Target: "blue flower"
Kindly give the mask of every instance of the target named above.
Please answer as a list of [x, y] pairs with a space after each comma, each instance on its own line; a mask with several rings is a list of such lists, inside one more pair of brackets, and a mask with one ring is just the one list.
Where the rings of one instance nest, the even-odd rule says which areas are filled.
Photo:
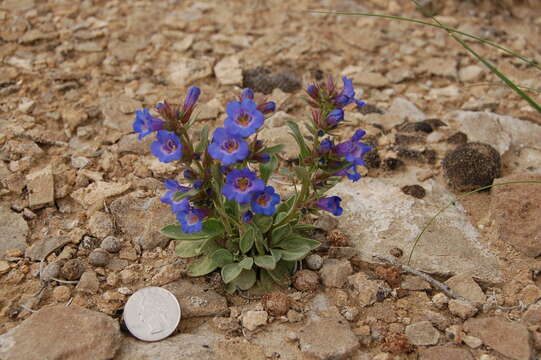
[[264, 114], [268, 114], [274, 112], [276, 108], [276, 103], [272, 101], [270, 101], [258, 105], [257, 108], [260, 112]]
[[340, 171], [335, 174], [337, 176], [346, 176], [353, 182], [360, 180], [362, 176], [357, 172], [357, 165], [353, 165], [349, 167]]
[[164, 196], [160, 200], [164, 203], [171, 205], [173, 213], [177, 213], [183, 211], [187, 211], [189, 208], [189, 198], [185, 198], [176, 202], [173, 197], [178, 192], [184, 193], [190, 190], [190, 188], [185, 186], [181, 186], [176, 180], [165, 180], [164, 184], [167, 190]]
[[355, 91], [353, 87], [352, 80], [347, 78], [348, 77], [343, 77], [342, 79], [344, 86], [340, 92], [334, 97], [333, 101], [336, 106], [340, 107], [344, 107], [350, 104], [355, 101]]
[[252, 159], [253, 160], [257, 162], [263, 163], [267, 163], [269, 162], [271, 158], [269, 154], [265, 153], [261, 153], [253, 156]]
[[141, 139], [155, 131], [161, 130], [163, 127], [163, 121], [150, 115], [149, 111], [146, 107], [145, 109], [136, 111], [135, 120], [133, 124], [133, 130], [139, 134], [138, 138]]
[[198, 87], [194, 86], [193, 86], [188, 89], [188, 90], [183, 107], [183, 112], [185, 112], [191, 110], [195, 107], [197, 101], [200, 95], [201, 91]]
[[362, 108], [367, 104], [363, 101], [359, 100], [355, 99], [354, 101], [355, 101], [357, 109], [360, 109]]
[[342, 213], [344, 209], [340, 207], [341, 198], [337, 196], [330, 196], [332, 197], [323, 198], [319, 199], [316, 203], [316, 206], [321, 209], [330, 212], [334, 215], [339, 217]]
[[248, 210], [243, 213], [241, 218], [242, 222], [248, 224], [246, 223], [251, 223], [252, 220], [254, 215], [250, 210]]
[[174, 160], [180, 160], [183, 154], [182, 151], [182, 145], [179, 138], [175, 133], [168, 131], [164, 130], [160, 130], [157, 134], [157, 140], [151, 144], [151, 150], [152, 154], [156, 156], [162, 162], [166, 163], [170, 162]]
[[202, 230], [202, 221], [206, 216], [205, 212], [201, 209], [193, 208], [190, 207], [187, 211], [182, 211], [176, 214], [176, 219], [180, 222], [183, 232], [188, 233], [198, 232]]
[[230, 165], [243, 160], [249, 155], [249, 151], [247, 143], [238, 135], [231, 135], [223, 128], [217, 128], [214, 132], [212, 141], [208, 148], [208, 153], [213, 159], [218, 160], [224, 165]]
[[254, 94], [253, 90], [249, 88], [246, 88], [242, 90], [240, 97], [241, 101], [242, 101], [245, 99], [253, 100], [254, 98]]
[[249, 99], [244, 99], [242, 102], [234, 101], [229, 102], [226, 107], [227, 117], [224, 122], [224, 126], [228, 133], [244, 137], [248, 137], [257, 131], [264, 123], [264, 116], [262, 112], [258, 110], [255, 102]]
[[344, 119], [344, 112], [343, 110], [339, 108], [340, 109], [335, 109], [330, 112], [326, 119], [327, 124], [331, 126], [335, 126]]
[[344, 156], [347, 161], [355, 165], [361, 165], [366, 166], [363, 158], [366, 153], [370, 151], [373, 148], [359, 141], [365, 134], [365, 131], [361, 130], [357, 130], [351, 139], [342, 143], [338, 144], [335, 148], [335, 152], [339, 155]]
[[333, 141], [331, 139], [327, 138], [320, 142], [320, 144], [318, 150], [319, 154], [326, 154], [330, 152], [333, 149], [334, 145]]
[[274, 188], [271, 186], [266, 186], [264, 190], [253, 194], [251, 202], [251, 207], [254, 213], [268, 216], [273, 215], [276, 211], [276, 206], [280, 201], [280, 195], [276, 194]]
[[240, 170], [234, 169], [226, 175], [226, 183], [223, 185], [222, 192], [227, 199], [236, 201], [240, 204], [248, 203], [251, 199], [253, 193], [264, 190], [265, 186], [263, 181], [257, 178], [256, 174], [247, 168]]

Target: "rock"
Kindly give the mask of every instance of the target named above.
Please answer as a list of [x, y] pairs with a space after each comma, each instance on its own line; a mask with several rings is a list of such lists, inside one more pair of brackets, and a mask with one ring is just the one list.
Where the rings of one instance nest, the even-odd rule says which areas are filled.
[[449, 326], [451, 321], [448, 317], [443, 315], [440, 313], [430, 310], [425, 310], [423, 317], [432, 324], [438, 329], [442, 331], [443, 331]]
[[259, 134], [259, 139], [266, 142], [268, 146], [272, 146], [280, 144], [283, 144], [284, 146], [280, 153], [288, 160], [297, 159], [299, 154], [298, 151], [298, 147], [293, 137], [287, 132], [290, 131], [288, 126], [282, 126], [280, 127], [272, 128], [268, 128], [263, 131]]
[[0, 276], [5, 274], [8, 273], [11, 269], [11, 268], [8, 262], [3, 260], [0, 260]]
[[449, 359], [458, 360], [473, 360], [475, 359], [468, 350], [453, 346], [435, 346], [429, 348], [421, 349], [419, 355], [419, 360], [451, 360]]
[[212, 75], [212, 70], [214, 59], [206, 56], [198, 56], [197, 59], [187, 58], [176, 58], [174, 62], [169, 65], [167, 73], [170, 82], [177, 87], [183, 87], [196, 80], [202, 79]]
[[122, 241], [119, 239], [113, 236], [106, 236], [101, 243], [100, 247], [110, 253], [118, 253], [120, 250], [122, 246]]
[[56, 302], [63, 303], [67, 302], [71, 297], [71, 291], [70, 287], [63, 285], [62, 285], [55, 287], [53, 290], [53, 297]]
[[217, 63], [214, 67], [214, 73], [220, 84], [225, 85], [242, 85], [242, 70], [240, 66], [238, 56], [230, 56], [224, 58]]
[[426, 72], [432, 75], [446, 77], [455, 79], [457, 75], [457, 60], [451, 57], [441, 58], [437, 58], [433, 57], [426, 59], [420, 63], [418, 70], [422, 72]]
[[421, 199], [426, 195], [426, 191], [425, 190], [422, 186], [416, 184], [414, 185], [407, 185], [402, 187], [401, 189], [405, 195], [406, 194], [412, 196], [416, 198]]
[[305, 260], [307, 267], [311, 270], [317, 270], [321, 269], [323, 262], [323, 261], [322, 257], [317, 254], [311, 254], [305, 258]]
[[131, 183], [116, 183], [108, 182], [98, 181], [91, 184], [84, 188], [79, 189], [71, 193], [71, 197], [75, 200], [85, 208], [88, 208], [92, 206], [97, 204], [101, 204], [104, 200], [110, 197], [122, 194], [126, 191], [131, 187]]
[[170, 291], [176, 296], [182, 310], [182, 318], [186, 319], [194, 317], [225, 315], [229, 310], [226, 299], [213, 290], [201, 285], [194, 284], [189, 280], [181, 279], [163, 286], [164, 288]]
[[40, 170], [30, 173], [27, 177], [27, 187], [29, 195], [29, 207], [32, 209], [37, 209], [54, 204], [54, 181], [51, 167], [48, 166]]
[[435, 329], [429, 321], [422, 321], [410, 325], [406, 327], [405, 332], [406, 335], [410, 344], [417, 345], [437, 345], [440, 335], [437, 329]]
[[60, 263], [57, 262], [46, 265], [41, 272], [40, 279], [40, 280], [44, 282], [48, 282], [52, 280], [54, 278], [58, 278], [60, 274], [61, 267]]
[[10, 249], [18, 249], [24, 251], [27, 245], [26, 240], [29, 229], [27, 224], [23, 217], [23, 216], [12, 211], [6, 206], [0, 206], [0, 258], [3, 258], [6, 251]]
[[320, 271], [320, 275], [323, 283], [326, 287], [332, 287], [341, 288], [345, 283], [348, 278], [348, 276], [352, 274], [353, 270], [351, 265], [349, 261], [345, 260], [331, 259], [326, 259]]
[[98, 267], [104, 267], [108, 264], [110, 260], [110, 256], [108, 252], [106, 250], [99, 248], [97, 248], [90, 253], [88, 260], [91, 265]]
[[[526, 255], [535, 258], [541, 254], [541, 206], [541, 193], [539, 184], [531, 183], [533, 184], [517, 184], [505, 185], [494, 187], [491, 191], [491, 217], [494, 221], [498, 230], [501, 239]], [[541, 176], [530, 175], [526, 174], [517, 174], [517, 175], [500, 178], [495, 183], [500, 183], [517, 180], [541, 180]]]
[[296, 74], [288, 71], [281, 72], [274, 74], [272, 74], [271, 70], [263, 67], [257, 67], [252, 69], [247, 69], [243, 71], [243, 87], [251, 88], [257, 92], [261, 92], [264, 94], [270, 94], [275, 88], [279, 88], [283, 91], [289, 93], [299, 90], [302, 85], [301, 81]]
[[71, 158], [71, 166], [77, 169], [82, 169], [87, 166], [90, 162], [90, 161], [88, 158], [80, 156], [75, 156]]
[[303, 314], [297, 311], [290, 309], [287, 313], [287, 317], [289, 322], [292, 323], [296, 323], [302, 321], [304, 318]]
[[352, 275], [347, 278], [348, 283], [353, 287], [357, 295], [359, 305], [364, 306], [368, 306], [374, 304], [378, 299], [378, 292], [386, 287], [384, 282], [380, 280], [370, 280], [366, 274], [362, 272], [359, 272]]
[[489, 145], [481, 143], [469, 143], [459, 146], [447, 154], [443, 160], [442, 165], [444, 170], [444, 174], [451, 188], [457, 191], [462, 192], [470, 191], [484, 186], [491, 185], [494, 179], [500, 176], [501, 166], [500, 156], [496, 150]]
[[352, 80], [354, 85], [364, 87], [382, 88], [388, 86], [390, 83], [386, 77], [379, 73], [362, 71], [364, 69], [360, 68], [358, 69], [362, 70], [353, 74], [343, 74], [346, 75], [351, 75]]
[[[342, 182], [333, 187], [327, 194], [341, 196], [344, 211], [338, 228], [352, 240], [352, 244], [358, 251], [358, 255], [362, 261], [374, 262], [373, 255], [387, 257], [392, 248], [411, 249], [411, 239], [415, 239], [433, 215], [455, 198], [445, 187], [434, 179], [424, 180], [423, 185], [427, 193], [424, 199], [416, 199], [403, 193], [401, 187], [416, 181], [417, 170], [409, 165], [407, 171], [403, 172], [400, 177], [390, 178], [373, 178], [367, 177], [356, 183]], [[480, 243], [480, 234], [471, 223], [462, 206], [458, 204], [447, 209], [442, 217], [438, 218], [428, 229], [418, 243], [411, 261], [411, 266], [429, 273], [448, 276], [471, 271], [473, 276], [484, 281], [496, 283], [502, 280], [497, 257], [486, 247]]]
[[76, 288], [80, 291], [86, 293], [91, 294], [95, 294], [98, 292], [99, 286], [99, 281], [97, 277], [97, 274], [93, 271], [87, 271], [82, 274], [82, 275]]
[[88, 222], [88, 226], [91, 234], [97, 237], [102, 239], [114, 232], [114, 225], [110, 216], [104, 212], [98, 211], [93, 214], [90, 218]]
[[446, 295], [442, 293], [438, 293], [432, 297], [432, 301], [436, 307], [436, 308], [441, 309], [442, 309], [449, 303], [449, 299]]
[[483, 69], [479, 66], [475, 65], [471, 65], [464, 67], [459, 70], [459, 77], [462, 82], [473, 82], [478, 80], [482, 77], [483, 73]]
[[320, 214], [316, 220], [314, 224], [316, 226], [326, 232], [329, 232], [336, 229], [338, 225], [339, 221], [338, 221], [337, 217], [332, 216], [327, 214]]
[[271, 128], [281, 127], [286, 126], [288, 121], [296, 121], [296, 118], [283, 111], [277, 111], [268, 118], [265, 122], [265, 126]]
[[478, 318], [467, 320], [464, 325], [464, 330], [470, 335], [480, 338], [484, 344], [489, 346], [496, 351], [501, 354], [515, 360], [529, 360], [531, 357], [531, 350], [529, 340], [529, 333], [526, 327], [522, 324], [514, 322], [510, 322], [502, 318], [494, 317], [480, 319]]
[[310, 270], [305, 269], [297, 272], [294, 277], [293, 281], [293, 285], [297, 290], [302, 291], [307, 291], [312, 292], [316, 290], [319, 286], [320, 282], [320, 278], [318, 273]]
[[166, 225], [176, 223], [176, 220], [168, 205], [162, 203], [157, 197], [153, 198], [138, 198], [129, 194], [112, 202], [110, 206], [111, 212], [115, 218], [116, 223], [125, 235], [135, 243], [139, 245], [146, 250], [150, 250], [158, 246], [164, 247], [170, 240], [159, 233], [160, 229]]
[[402, 289], [414, 291], [420, 291], [431, 290], [431, 286], [428, 282], [421, 278], [417, 276], [411, 275], [408, 275], [404, 276], [400, 286]]
[[71, 242], [71, 238], [67, 236], [52, 236], [39, 240], [26, 249], [25, 256], [29, 258], [34, 261], [39, 261], [43, 259], [47, 256], [52, 252], [62, 247]]
[[123, 269], [125, 270], [120, 271], [119, 275], [121, 283], [124, 285], [128, 285], [132, 284], [136, 281], [138, 277], [136, 272], [130, 269]]
[[61, 269], [61, 275], [67, 280], [73, 281], [74, 280], [78, 280], [81, 276], [85, 270], [83, 265], [80, 260], [76, 259], [72, 259], [65, 262]]
[[266, 311], [248, 311], [242, 315], [242, 326], [251, 331], [255, 330], [258, 327], [267, 324], [268, 314]]
[[403, 67], [398, 67], [400, 68], [393, 69], [389, 71], [386, 75], [387, 78], [393, 83], [399, 83], [405, 80], [408, 80], [414, 78], [414, 74], [413, 73], [410, 69]]
[[351, 329], [348, 322], [339, 315], [334, 316], [315, 318], [310, 319], [306, 325], [298, 331], [300, 349], [306, 358], [326, 360], [335, 360], [348, 359], [360, 346], [359, 341]]
[[473, 349], [478, 348], [482, 345], [482, 343], [481, 339], [478, 338], [473, 336], [466, 335], [462, 337], [462, 341], [469, 347]]
[[530, 306], [529, 306], [526, 312], [522, 315], [522, 321], [529, 325], [534, 325], [541, 326], [541, 304], [534, 304]]
[[398, 97], [393, 100], [390, 106], [385, 115], [390, 116], [395, 116], [398, 120], [397, 124], [407, 120], [413, 122], [418, 121], [422, 121], [426, 119], [426, 115], [420, 110], [411, 102], [404, 98]]
[[475, 315], [478, 311], [478, 309], [470, 303], [465, 301], [456, 299], [453, 299], [449, 301], [448, 307], [450, 312], [454, 315], [458, 316], [464, 320], [469, 318]]
[[474, 303], [482, 304], [486, 302], [486, 297], [484, 293], [480, 287], [467, 272], [466, 274], [462, 274], [454, 276], [445, 282], [451, 289], [459, 295]]
[[121, 336], [117, 321], [101, 313], [89, 310], [73, 305], [67, 307], [62, 304], [46, 307], [35, 313], [21, 324], [0, 337], [0, 358], [7, 360], [60, 359], [71, 360], [105, 360], [113, 358], [120, 346]]
[[154, 286], [161, 286], [177, 280], [182, 277], [183, 270], [180, 265], [173, 263], [174, 264], [169, 264], [160, 269], [160, 270], [152, 279], [151, 284]]
[[104, 117], [103, 125], [112, 129], [120, 131], [123, 134], [128, 134], [133, 132], [133, 124], [135, 116], [135, 111], [142, 108], [142, 104], [138, 101], [131, 98], [125, 95], [121, 95], [119, 96], [103, 98], [100, 102], [101, 111]]
[[289, 299], [287, 295], [282, 292], [277, 291], [267, 294], [263, 295], [262, 299], [262, 303], [263, 307], [270, 315], [275, 316], [279, 316], [286, 315], [289, 309]]

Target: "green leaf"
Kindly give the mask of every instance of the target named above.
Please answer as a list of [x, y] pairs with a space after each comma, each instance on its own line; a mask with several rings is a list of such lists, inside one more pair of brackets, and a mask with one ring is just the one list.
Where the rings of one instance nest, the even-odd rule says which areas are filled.
[[215, 237], [223, 234], [225, 231], [224, 227], [222, 222], [215, 218], [209, 218], [203, 222], [202, 231], [200, 232], [205, 234], [209, 237]]
[[291, 121], [287, 121], [287, 125], [289, 126], [291, 130], [291, 134], [295, 139], [299, 147], [300, 151], [300, 158], [303, 159], [308, 157], [310, 153], [310, 151], [304, 140], [304, 139], [297, 124], [296, 123]]
[[229, 284], [227, 285], [233, 285], [241, 290], [247, 290], [251, 288], [256, 282], [256, 272], [253, 270], [242, 270], [242, 271], [239, 276], [235, 279]]
[[298, 232], [305, 232], [312, 231], [320, 228], [316, 226], [309, 224], [297, 224], [293, 226], [293, 231]]
[[284, 261], [280, 261], [280, 262], [276, 264], [276, 266], [274, 270], [263, 270], [261, 271], [266, 271], [274, 281], [278, 284], [282, 286], [288, 286], [289, 284], [289, 279], [290, 275], [289, 271], [288, 266]]
[[258, 227], [254, 225], [251, 226], [254, 232], [256, 249], [259, 254], [265, 254], [268, 249], [268, 246], [263, 235]]
[[291, 227], [289, 224], [285, 224], [287, 225], [284, 225], [274, 229], [271, 234], [271, 246], [275, 246], [279, 244], [282, 240], [283, 239], [291, 233]]
[[207, 147], [208, 143], [208, 137], [209, 129], [208, 125], [206, 125], [201, 129], [200, 136], [200, 140], [195, 149], [196, 150], [194, 151], [199, 153], [204, 151]]
[[170, 238], [178, 240], [194, 241], [199, 240], [203, 240], [209, 237], [200, 232], [194, 233], [187, 233], [183, 232], [180, 225], [172, 224], [164, 227], [160, 230], [161, 234]]
[[253, 246], [255, 241], [255, 233], [252, 227], [249, 227], [247, 231], [244, 233], [240, 239], [239, 245], [240, 249], [244, 254], [248, 252]]
[[309, 254], [311, 250], [309, 247], [299, 247], [299, 248], [283, 250], [284, 249], [273, 249], [275, 252], [281, 255], [281, 259], [287, 261], [295, 261], [302, 260], [305, 256]]
[[207, 240], [200, 240], [198, 241], [180, 241], [177, 243], [175, 248], [177, 256], [181, 258], [188, 258], [197, 256], [201, 254], [201, 249]]
[[252, 268], [254, 261], [255, 260], [251, 257], [246, 257], [238, 263], [240, 267], [246, 270], [250, 270]]
[[221, 270], [221, 275], [224, 282], [224, 283], [228, 284], [229, 283], [239, 276], [242, 270], [238, 263], [232, 263], [224, 266]]
[[273, 218], [272, 216], [268, 216], [257, 214], [256, 214], [253, 219], [254, 223], [259, 229], [262, 234], [266, 233], [271, 227], [273, 223]]
[[267, 163], [263, 163], [259, 165], [260, 171], [260, 176], [262, 180], [263, 180], [266, 184], [271, 174], [275, 171], [278, 166], [278, 161], [275, 155], [272, 155]]
[[196, 277], [205, 275], [215, 270], [217, 267], [209, 256], [205, 256], [195, 261], [189, 265], [187, 272], [188, 275], [192, 277]]
[[191, 189], [190, 191], [184, 192], [177, 191], [173, 196], [173, 200], [178, 202], [179, 201], [185, 198], [190, 197], [191, 197], [197, 194], [200, 190], [196, 189]]
[[278, 263], [281, 259], [282, 255], [281, 253], [276, 251], [276, 249], [270, 249], [271, 254], [273, 257], [275, 261], [275, 263]]
[[284, 144], [280, 144], [270, 147], [268, 147], [261, 151], [262, 153], [266, 153], [270, 155], [277, 153], [283, 150], [285, 146]]
[[272, 270], [276, 267], [275, 257], [268, 255], [264, 255], [262, 256], [255, 256], [254, 259], [255, 264], [260, 267], [265, 269]]
[[304, 237], [298, 234], [293, 233], [289, 235], [281, 242], [277, 246], [284, 249], [294, 249], [302, 247], [307, 247], [312, 250], [316, 248], [320, 245], [319, 241]]
[[229, 251], [223, 248], [219, 248], [221, 249], [215, 250], [211, 256], [213, 263], [219, 267], [222, 267], [228, 264], [233, 262], [233, 254]]
[[273, 291], [277, 286], [273, 279], [272, 278], [268, 273], [266, 270], [262, 269], [260, 273], [260, 278], [257, 282], [254, 287], [250, 289], [250, 294], [255, 295], [262, 295], [267, 294]]

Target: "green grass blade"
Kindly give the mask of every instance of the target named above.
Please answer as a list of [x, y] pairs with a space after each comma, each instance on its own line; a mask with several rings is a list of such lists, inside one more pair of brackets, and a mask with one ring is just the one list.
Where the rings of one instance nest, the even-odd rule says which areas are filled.
[[445, 206], [439, 209], [437, 213], [430, 219], [420, 232], [415, 239], [412, 247], [409, 254], [407, 264], [408, 265], [410, 264], [414, 251], [417, 245], [421, 238], [429, 227], [430, 227], [437, 217], [447, 209], [459, 201], [466, 197], [475, 193], [483, 191], [497, 186], [513, 184], [525, 184], [532, 183], [541, 184], [541, 181], [537, 180], [518, 180], [514, 181], [511, 181], [499, 183], [495, 183], [487, 186], [481, 187], [472, 191], [463, 194], [457, 197], [457, 199], [450, 202]]
[[[482, 82], [480, 83], [474, 83], [464, 84], [465, 87], [488, 86], [502, 86], [507, 87], [506, 85], [498, 82]], [[521, 86], [517, 85], [517, 87], [524, 90], [541, 94], [541, 90], [539, 89], [523, 86]]]

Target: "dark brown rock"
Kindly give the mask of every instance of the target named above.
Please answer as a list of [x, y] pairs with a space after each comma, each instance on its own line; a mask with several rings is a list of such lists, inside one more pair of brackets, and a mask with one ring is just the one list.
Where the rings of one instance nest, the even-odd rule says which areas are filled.
[[461, 192], [470, 191], [484, 186], [491, 185], [494, 179], [500, 175], [501, 162], [499, 153], [490, 145], [481, 143], [468, 143], [458, 147], [446, 155], [442, 163], [444, 174], [450, 186], [453, 190]]
[[66, 261], [62, 267], [61, 270], [61, 274], [66, 280], [70, 280], [71, 281], [79, 279], [83, 273], [85, 269], [84, 270], [84, 265], [77, 259], [71, 259], [67, 261]]
[[284, 315], [288, 312], [289, 308], [289, 299], [287, 295], [281, 292], [271, 292], [273, 293], [265, 294], [262, 298], [262, 304], [264, 309], [271, 315], [276, 316], [280, 316]]
[[310, 270], [305, 270], [298, 271], [295, 275], [293, 281], [293, 285], [297, 290], [302, 291], [315, 291], [319, 287], [320, 279], [318, 273]]
[[404, 194], [410, 195], [416, 198], [421, 199], [426, 195], [426, 191], [425, 190], [422, 186], [416, 184], [414, 185], [407, 185], [402, 187], [401, 190], [402, 190]]

